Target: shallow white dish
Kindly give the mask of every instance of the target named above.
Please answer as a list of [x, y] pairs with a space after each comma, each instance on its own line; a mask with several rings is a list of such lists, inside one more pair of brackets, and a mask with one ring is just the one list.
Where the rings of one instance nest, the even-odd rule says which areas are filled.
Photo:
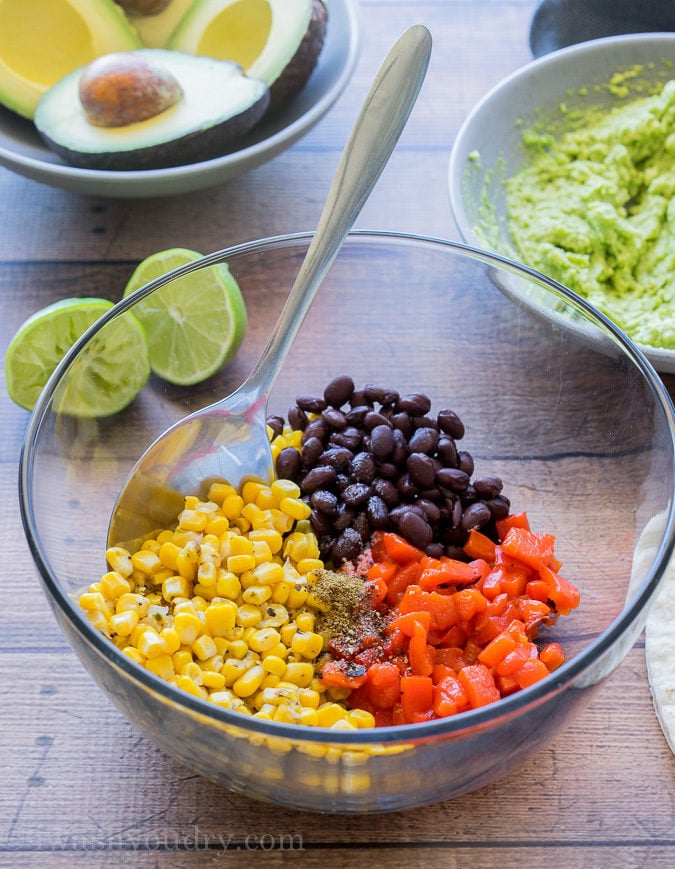
[[303, 91], [279, 116], [268, 122], [263, 122], [243, 140], [237, 150], [214, 159], [172, 168], [138, 171], [107, 171], [75, 168], [67, 165], [45, 145], [31, 122], [0, 106], [0, 165], [36, 181], [78, 193], [101, 196], [128, 198], [164, 196], [190, 192], [206, 188], [238, 176], [272, 159], [309, 131], [329, 110], [347, 85], [356, 65], [360, 44], [359, 16], [355, 0], [327, 0], [329, 17], [325, 43], [316, 67]]
[[[548, 54], [524, 66], [505, 79], [484, 96], [466, 118], [455, 139], [450, 156], [448, 181], [451, 209], [462, 239], [471, 245], [486, 248], [518, 260], [508, 230], [505, 205], [505, 180], [517, 171], [526, 158], [521, 139], [522, 131], [543, 115], [552, 114], [563, 101], [568, 107], [610, 104], [614, 99], [605, 86], [615, 72], [628, 69], [639, 63], [643, 68], [641, 79], [662, 83], [673, 77], [675, 58], [675, 32], [610, 37], [584, 42]], [[657, 371], [675, 373], [675, 351], [639, 345]], [[533, 299], [523, 298], [526, 304], [534, 305]]]

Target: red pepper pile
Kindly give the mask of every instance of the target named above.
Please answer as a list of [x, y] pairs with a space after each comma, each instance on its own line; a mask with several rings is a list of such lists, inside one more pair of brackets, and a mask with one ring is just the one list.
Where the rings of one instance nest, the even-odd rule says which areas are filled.
[[329, 644], [332, 659], [324, 664], [320, 675], [325, 686], [350, 689], [348, 706], [371, 711], [378, 726], [421, 722], [444, 717], [494, 702], [545, 677], [564, 661], [563, 648], [553, 641], [540, 648], [534, 643], [540, 625], [550, 625], [579, 605], [579, 590], [559, 574], [561, 564], [554, 555], [554, 535], [533, 533], [525, 513], [511, 515], [497, 522], [499, 545], [479, 531], [472, 531], [463, 551], [471, 561], [429, 557], [395, 533], [377, 532], [373, 537], [365, 584], [364, 606], [381, 614], [381, 631], [357, 630], [357, 642]]

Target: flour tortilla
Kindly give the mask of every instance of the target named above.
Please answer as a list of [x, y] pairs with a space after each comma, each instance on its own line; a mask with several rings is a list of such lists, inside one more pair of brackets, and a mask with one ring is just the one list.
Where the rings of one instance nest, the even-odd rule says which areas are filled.
[[[650, 608], [645, 627], [645, 652], [648, 677], [656, 715], [671, 750], [675, 755], [675, 558], [669, 565], [658, 595]], [[648, 522], [635, 549], [630, 596], [635, 586], [640, 582], [653, 559], [662, 537], [666, 519], [665, 514], [658, 514]]]

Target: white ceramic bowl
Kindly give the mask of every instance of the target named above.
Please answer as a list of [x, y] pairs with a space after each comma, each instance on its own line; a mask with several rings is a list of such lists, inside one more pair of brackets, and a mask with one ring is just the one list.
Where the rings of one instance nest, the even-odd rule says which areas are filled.
[[[611, 37], [589, 41], [555, 51], [524, 66], [505, 79], [484, 96], [467, 117], [454, 141], [449, 164], [449, 189], [452, 212], [461, 236], [467, 243], [492, 250], [519, 260], [508, 231], [505, 203], [505, 180], [517, 171], [527, 158], [521, 139], [522, 132], [540, 116], [553, 113], [563, 101], [572, 110], [575, 106], [610, 105], [615, 99], [605, 86], [615, 72], [629, 69], [637, 64], [643, 67], [640, 77], [643, 82], [662, 83], [675, 76], [675, 33], [654, 33]], [[675, 372], [675, 351], [643, 346], [642, 350], [659, 372]], [[479, 159], [471, 159], [477, 152]]]
[[162, 196], [191, 192], [218, 184], [240, 175], [272, 159], [309, 131], [331, 108], [350, 80], [358, 58], [360, 41], [359, 18], [355, 0], [330, 0], [326, 40], [317, 65], [303, 91], [279, 116], [258, 126], [242, 141], [239, 149], [220, 157], [205, 161], [171, 168], [137, 171], [108, 171], [76, 168], [67, 165], [45, 145], [31, 122], [0, 106], [0, 165], [36, 181], [82, 194], [129, 198]]

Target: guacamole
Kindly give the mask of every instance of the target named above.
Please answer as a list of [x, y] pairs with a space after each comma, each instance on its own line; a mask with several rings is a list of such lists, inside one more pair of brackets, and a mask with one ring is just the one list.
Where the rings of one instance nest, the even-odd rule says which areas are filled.
[[675, 80], [670, 81], [657, 94], [633, 100], [609, 112], [590, 111], [582, 124], [559, 136], [532, 128], [523, 134], [523, 142], [533, 158], [505, 184], [509, 232], [523, 262], [566, 285], [601, 310], [637, 343], [675, 350]]

